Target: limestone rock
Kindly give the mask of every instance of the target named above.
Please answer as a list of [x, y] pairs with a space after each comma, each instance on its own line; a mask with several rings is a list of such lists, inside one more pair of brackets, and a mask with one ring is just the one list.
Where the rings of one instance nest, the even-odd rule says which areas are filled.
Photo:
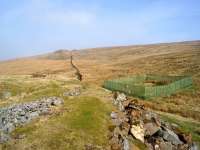
[[123, 150], [130, 150], [129, 142], [127, 138], [124, 138], [123, 143]]
[[124, 94], [114, 93], [114, 99], [113, 103], [117, 106], [118, 110], [117, 112], [112, 112], [111, 115], [112, 120], [115, 127], [112, 131], [111, 140], [110, 140], [112, 144], [111, 149], [119, 150], [129, 150], [136, 149], [134, 145], [132, 148], [133, 137], [134, 137], [144, 143], [149, 150], [196, 150], [199, 148], [194, 143], [192, 146], [192, 136], [189, 134], [184, 134], [178, 129], [178, 125], [174, 124], [161, 120], [157, 114], [144, 108], [144, 105], [140, 105], [138, 101], [134, 100], [127, 99]]
[[121, 101], [119, 101], [118, 104], [119, 110], [122, 112], [125, 110], [123, 105]]
[[112, 112], [110, 115], [112, 119], [117, 119], [117, 117], [118, 117], [116, 112]]
[[50, 112], [50, 108], [51, 106], [55, 106], [63, 104], [63, 100], [59, 98], [55, 97], [51, 97], [47, 98], [44, 98], [40, 100], [32, 102], [22, 104], [12, 105], [8, 107], [1, 108], [0, 111], [0, 129], [1, 135], [0, 140], [1, 142], [6, 141], [9, 139], [9, 135], [8, 134], [14, 130], [17, 126], [26, 124], [27, 123], [41, 115]]
[[132, 125], [131, 128], [131, 132], [134, 137], [139, 140], [143, 143], [144, 143], [144, 137], [145, 131], [143, 127], [140, 126], [142, 125], [139, 125], [135, 126], [137, 125]]
[[127, 100], [127, 98], [125, 94], [123, 93], [119, 93], [116, 100], [117, 101], [119, 102], [120, 100], [122, 102]]

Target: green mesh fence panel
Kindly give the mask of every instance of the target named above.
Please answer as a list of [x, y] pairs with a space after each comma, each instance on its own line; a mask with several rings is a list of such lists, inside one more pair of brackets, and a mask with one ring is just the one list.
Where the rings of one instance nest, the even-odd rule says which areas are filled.
[[[144, 75], [142, 76], [131, 76], [124, 78], [120, 78], [118, 79], [105, 81], [103, 87], [112, 91], [118, 91], [123, 92], [129, 95], [135, 96], [143, 98], [148, 98], [160, 96], [168, 96], [182, 89], [192, 86], [192, 79], [191, 77], [181, 76], [168, 76], [148, 75]], [[149, 81], [148, 82], [152, 81], [157, 82], [161, 82], [166, 83], [163, 85], [145, 85], [145, 82]]]

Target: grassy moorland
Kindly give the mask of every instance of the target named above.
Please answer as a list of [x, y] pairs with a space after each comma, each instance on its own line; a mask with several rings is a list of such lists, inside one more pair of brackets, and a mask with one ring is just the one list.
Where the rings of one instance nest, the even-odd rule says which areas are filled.
[[[62, 50], [40, 56], [0, 62], [0, 89], [10, 91], [13, 95], [7, 100], [0, 100], [1, 107], [10, 105], [14, 103], [19, 103], [28, 101], [32, 101], [45, 96], [57, 96], [65, 98], [65, 104], [62, 108], [55, 110], [57, 113], [47, 116], [42, 117], [30, 124], [18, 129], [13, 134], [13, 138], [19, 134], [24, 134], [27, 136], [23, 140], [14, 139], [9, 143], [2, 146], [6, 149], [38, 149], [40, 146], [42, 150], [48, 147], [51, 149], [66, 147], [66, 149], [83, 149], [85, 144], [91, 143], [95, 145], [101, 145], [106, 147], [109, 144], [105, 134], [108, 134], [109, 120], [109, 114], [112, 110], [111, 99], [111, 93], [101, 88], [103, 81], [106, 80], [128, 75], [150, 73], [162, 75], [191, 75], [193, 79], [193, 88], [181, 91], [168, 97], [163, 97], [153, 98], [149, 100], [145, 100], [139, 99], [140, 102], [144, 104], [149, 108], [160, 113], [163, 118], [178, 125], [185, 132], [190, 132], [196, 142], [200, 140], [200, 60], [200, 41], [189, 42], [134, 46], [102, 48], [90, 49], [73, 52], [75, 64], [79, 67], [84, 79], [82, 83], [74, 80], [73, 71], [70, 66], [69, 60], [70, 52]], [[82, 90], [81, 96], [72, 98], [63, 97], [63, 92], [76, 86], [81, 86]], [[30, 75], [37, 72], [47, 74], [47, 78], [32, 78]]]
[[[145, 101], [150, 108], [166, 112], [178, 114], [184, 117], [189, 117], [200, 121], [200, 106], [200, 60], [200, 41], [191, 41], [193, 42], [172, 43], [148, 45], [129, 46], [88, 49], [79, 51], [73, 51], [75, 65], [76, 63], [83, 75], [84, 83], [97, 85], [101, 86], [104, 80], [129, 75], [150, 73], [162, 75], [192, 75], [194, 85], [192, 90], [182, 92], [175, 94], [171, 97], [161, 98], [157, 98], [150, 101]], [[51, 77], [58, 76], [65, 80], [65, 77], [69, 78], [73, 77], [73, 71], [69, 63], [70, 51], [60, 50], [53, 53], [32, 57], [8, 61], [0, 62], [0, 74], [5, 75], [29, 75], [33, 73], [38, 72], [47, 74]]]
[[[10, 76], [5, 78], [1, 77], [1, 81], [2, 85], [1, 90], [9, 91], [14, 94], [9, 98], [5, 100], [1, 100], [0, 107], [8, 106], [15, 103], [21, 103], [36, 100], [48, 96], [58, 96], [64, 98], [64, 105], [53, 109], [51, 115], [43, 116], [37, 119], [22, 127], [18, 127], [12, 134], [12, 140], [9, 142], [0, 146], [0, 148], [10, 150], [14, 149], [18, 150], [33, 149], [38, 149], [42, 150], [51, 149], [85, 149], [85, 146], [91, 144], [95, 146], [108, 147], [108, 139], [110, 122], [109, 115], [112, 109], [111, 103], [106, 102], [105, 96], [110, 96], [110, 92], [108, 92], [100, 88], [95, 87], [91, 87], [85, 84], [82, 84], [75, 80], [62, 81], [54, 79], [34, 79], [29, 76]], [[79, 97], [68, 97], [62, 96], [64, 92], [69, 90], [72, 88], [77, 86], [81, 87], [82, 93]], [[95, 97], [91, 91], [91, 89], [96, 89], [97, 96]], [[18, 139], [19, 136], [24, 136], [24, 139]], [[104, 94], [104, 98], [100, 96]]]

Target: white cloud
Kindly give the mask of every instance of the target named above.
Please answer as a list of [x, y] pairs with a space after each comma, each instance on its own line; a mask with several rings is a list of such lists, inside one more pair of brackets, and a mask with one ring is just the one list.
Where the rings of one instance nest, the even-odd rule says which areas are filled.
[[95, 19], [95, 13], [91, 11], [83, 9], [79, 9], [67, 7], [63, 8], [59, 6], [55, 5], [55, 4], [48, 0], [38, 1], [40, 0], [30, 0], [32, 1], [28, 1], [19, 7], [15, 9], [11, 10], [9, 10], [2, 16], [0, 16], [1, 20], [8, 21], [8, 22], [16, 19], [17, 17], [18, 19], [23, 18], [24, 22], [28, 21], [28, 22], [44, 24], [54, 24], [73, 25], [90, 25]]

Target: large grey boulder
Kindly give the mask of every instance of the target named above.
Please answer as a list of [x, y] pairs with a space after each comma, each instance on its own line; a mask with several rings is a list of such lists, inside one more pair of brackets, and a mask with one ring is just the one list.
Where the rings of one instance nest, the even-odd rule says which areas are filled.
[[182, 140], [181, 142], [178, 136], [172, 131], [167, 128], [166, 127], [164, 132], [163, 130], [163, 139], [170, 142], [175, 145], [183, 144]]

